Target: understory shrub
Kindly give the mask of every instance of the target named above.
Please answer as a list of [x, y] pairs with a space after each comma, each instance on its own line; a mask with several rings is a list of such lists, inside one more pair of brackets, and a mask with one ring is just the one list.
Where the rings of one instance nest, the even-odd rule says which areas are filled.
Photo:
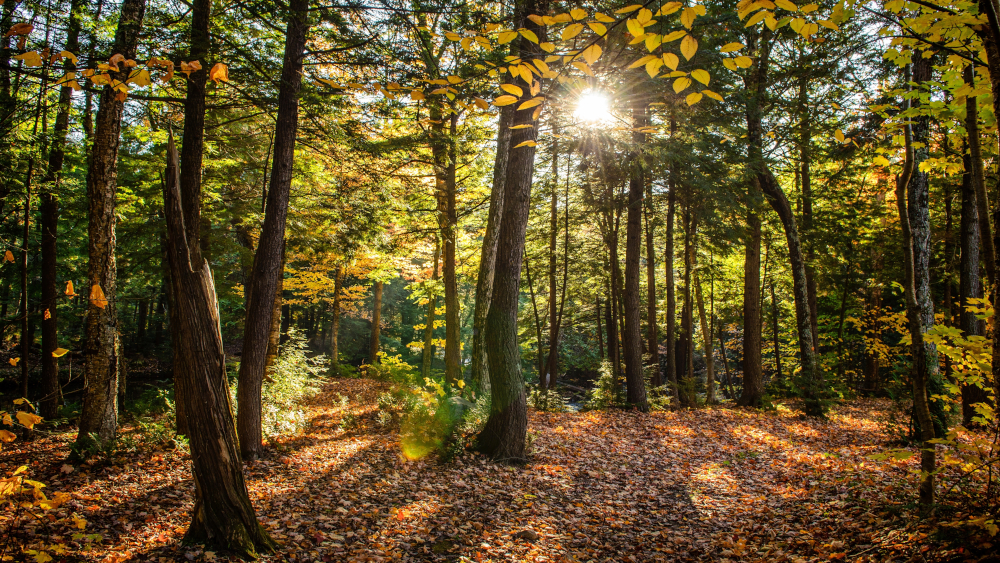
[[528, 406], [540, 411], [553, 412], [567, 412], [570, 410], [565, 398], [555, 391], [545, 389], [540, 386], [529, 385], [527, 388], [527, 400]]

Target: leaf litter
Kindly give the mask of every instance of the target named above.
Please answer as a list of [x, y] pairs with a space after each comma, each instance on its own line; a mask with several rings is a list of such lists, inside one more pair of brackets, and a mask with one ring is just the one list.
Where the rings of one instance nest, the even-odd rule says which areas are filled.
[[[334, 380], [306, 402], [311, 425], [300, 435], [272, 440], [270, 457], [246, 465], [245, 476], [259, 520], [282, 546], [277, 554], [261, 557], [261, 561], [846, 561], [972, 560], [990, 544], [971, 549], [939, 540], [933, 521], [916, 520], [913, 509], [915, 459], [874, 461], [870, 457], [899, 435], [889, 420], [889, 401], [861, 400], [840, 405], [827, 421], [806, 419], [787, 408], [766, 412], [718, 407], [646, 414], [620, 411], [569, 413], [529, 412], [530, 461], [523, 467], [501, 466], [469, 452], [446, 464], [431, 458], [411, 461], [401, 455], [397, 430], [378, 423], [377, 397], [389, 387], [373, 380]], [[35, 522], [21, 530], [25, 543], [66, 542], [66, 561], [230, 561], [226, 553], [181, 543], [193, 505], [189, 455], [176, 450], [139, 454], [112, 464], [67, 464], [65, 455], [75, 435], [66, 432], [19, 443], [0, 463], [5, 473], [26, 462], [52, 489], [71, 492], [73, 499], [58, 509], [61, 517], [75, 512], [87, 521], [87, 539], [68, 541], [73, 531]], [[7, 529], [10, 515], [0, 515], [0, 529]]]

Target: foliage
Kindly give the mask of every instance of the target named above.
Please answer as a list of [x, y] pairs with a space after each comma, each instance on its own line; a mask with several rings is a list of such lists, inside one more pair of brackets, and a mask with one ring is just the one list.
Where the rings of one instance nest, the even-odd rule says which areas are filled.
[[289, 331], [287, 342], [283, 344], [275, 361], [268, 371], [269, 380], [265, 380], [262, 391], [262, 427], [264, 435], [271, 437], [296, 433], [305, 428], [307, 421], [305, 408], [301, 404], [303, 400], [317, 392], [328, 362], [323, 356], [309, 357], [306, 339], [294, 328]]
[[615, 379], [613, 366], [609, 360], [603, 360], [599, 369], [599, 376], [595, 383], [595, 387], [588, 392], [587, 408], [593, 410], [603, 410], [622, 406], [623, 402], [621, 396], [621, 384]]
[[548, 390], [540, 386], [530, 385], [527, 388], [527, 402], [530, 407], [540, 411], [553, 412], [566, 412], [570, 410], [566, 400], [563, 396], [556, 391]]

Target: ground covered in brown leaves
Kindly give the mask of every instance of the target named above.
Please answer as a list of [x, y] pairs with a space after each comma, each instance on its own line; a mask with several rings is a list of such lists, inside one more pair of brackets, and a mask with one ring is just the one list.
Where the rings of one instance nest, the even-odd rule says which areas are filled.
[[[769, 413], [722, 408], [643, 414], [627, 412], [535, 413], [530, 414], [531, 461], [526, 467], [502, 467], [470, 453], [444, 465], [431, 459], [408, 461], [400, 453], [397, 433], [377, 423], [377, 398], [385, 385], [367, 380], [336, 380], [309, 401], [311, 424], [305, 434], [278, 442], [271, 457], [248, 466], [246, 473], [257, 515], [283, 547], [266, 561], [661, 561], [698, 560], [793, 561], [888, 561], [977, 560], [990, 548], [947, 539], [933, 524], [913, 519], [914, 461], [873, 461], [868, 457], [897, 437], [886, 419], [889, 404], [869, 401], [839, 405], [828, 421], [807, 420], [788, 408]], [[221, 561], [226, 554], [179, 543], [188, 523], [193, 491], [187, 454], [177, 451], [155, 452], [107, 463], [65, 465], [73, 433], [39, 438], [4, 451], [0, 468], [5, 474], [28, 460], [32, 477], [74, 496], [60, 511], [85, 517], [87, 534], [100, 533], [100, 541], [71, 540], [72, 531], [39, 524], [27, 531], [43, 542], [67, 542], [72, 551], [66, 561]], [[350, 412], [359, 421], [344, 431], [339, 422]], [[341, 395], [351, 398], [346, 408], [337, 400]]]

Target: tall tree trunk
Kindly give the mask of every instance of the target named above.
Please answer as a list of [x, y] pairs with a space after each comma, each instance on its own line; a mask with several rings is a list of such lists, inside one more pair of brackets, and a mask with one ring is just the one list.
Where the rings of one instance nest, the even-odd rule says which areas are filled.
[[[922, 333], [928, 331], [934, 323], [934, 309], [932, 297], [930, 273], [930, 261], [932, 252], [931, 229], [929, 213], [929, 173], [920, 171], [920, 166], [929, 156], [930, 130], [930, 118], [926, 115], [917, 116], [912, 126], [913, 154], [913, 169], [907, 190], [910, 236], [912, 243], [915, 294], [919, 309], [918, 317]], [[945, 394], [938, 367], [938, 356], [935, 344], [923, 339], [926, 354], [927, 382], [928, 393], [935, 395]], [[929, 405], [934, 425], [933, 431], [936, 437], [943, 438], [948, 430], [943, 401], [930, 401]], [[919, 84], [928, 83], [932, 77], [932, 64], [929, 58], [916, 57], [916, 61], [913, 65], [913, 82]], [[914, 105], [920, 104], [914, 99]]]
[[[523, 379], [520, 368], [520, 352], [517, 340], [517, 316], [521, 269], [530, 200], [531, 186], [536, 148], [532, 145], [510, 149], [504, 186], [504, 205], [499, 227], [497, 252], [495, 259], [493, 295], [485, 325], [485, 338], [488, 357], [491, 388], [491, 408], [489, 418], [478, 438], [480, 448], [494, 460], [523, 460], [527, 421], [526, 399]], [[517, 7], [517, 21], [537, 35], [543, 30], [525, 17], [536, 11], [536, 0], [523, 0]], [[536, 129], [532, 126], [511, 131], [510, 144], [511, 148], [536, 139]], [[514, 111], [513, 126], [534, 124], [533, 108]], [[523, 38], [519, 40], [521, 58], [528, 58], [532, 53], [532, 44]], [[530, 92], [530, 85], [521, 78], [516, 81], [525, 93]]]
[[694, 352], [693, 299], [692, 276], [695, 265], [695, 234], [697, 226], [691, 205], [693, 197], [692, 191], [688, 187], [684, 211], [684, 224], [685, 228], [684, 245], [684, 304], [682, 310], [682, 328], [684, 345], [684, 376], [682, 385], [684, 389], [681, 404], [690, 407], [697, 406], [694, 376]]
[[[672, 165], [668, 175], [668, 207], [666, 217], [665, 247], [664, 251], [665, 271], [666, 305], [666, 340], [665, 344], [667, 352], [666, 365], [666, 378], [672, 388], [674, 399], [679, 401], [679, 390], [677, 378], [677, 373], [675, 343], [676, 309], [674, 269], [674, 236], [676, 197], [676, 165]], [[676, 121], [671, 117], [670, 125], [672, 138], [676, 130]]]
[[[432, 149], [436, 181], [437, 220], [441, 232], [445, 311], [445, 377], [448, 382], [454, 384], [461, 376], [460, 327], [456, 264], [456, 235], [457, 218], [456, 195], [457, 188], [456, 167], [457, 152], [456, 144], [458, 114], [453, 112], [448, 117], [444, 116], [439, 105], [432, 106], [432, 121], [439, 122], [432, 127]], [[447, 132], [445, 128], [446, 119], [448, 124]]]
[[[641, 310], [640, 301], [640, 258], [642, 239], [642, 202], [645, 184], [641, 160], [641, 147], [645, 137], [642, 133], [634, 132], [632, 141], [636, 146], [632, 155], [632, 169], [630, 173], [626, 227], [625, 281], [624, 293], [625, 329], [623, 336], [623, 343], [626, 374], [626, 398], [628, 403], [641, 411], [648, 411], [642, 361]], [[645, 125], [646, 119], [644, 112], [645, 105], [633, 107], [632, 114], [634, 127], [639, 128]]]
[[[975, 305], [969, 301], [982, 298], [980, 270], [980, 225], [978, 213], [977, 196], [972, 158], [969, 152], [964, 152], [963, 159], [965, 170], [962, 180], [962, 192], [960, 289], [960, 327], [966, 337], [983, 335], [983, 324], [969, 308]], [[963, 424], [968, 428], [974, 425], [973, 419], [976, 415], [975, 404], [990, 402], [985, 386], [965, 383], [961, 386]]]
[[813, 353], [818, 353], [819, 349], [817, 290], [815, 270], [812, 266], [814, 262], [814, 251], [812, 246], [809, 242], [813, 227], [813, 213], [811, 183], [811, 140], [812, 136], [808, 105], [808, 80], [804, 78], [800, 81], [799, 90], [799, 100], [802, 119], [800, 126], [800, 157], [802, 220], [802, 232], [805, 244], [806, 286]]
[[645, 185], [646, 189], [644, 210], [645, 214], [646, 279], [647, 283], [647, 345], [650, 356], [650, 363], [653, 369], [651, 380], [651, 386], [658, 387], [663, 384], [659, 356], [659, 338], [657, 320], [657, 302], [655, 274], [656, 266], [654, 244], [654, 211], [652, 203], [652, 182], [646, 177]]
[[770, 293], [772, 308], [772, 327], [773, 347], [775, 358], [775, 375], [778, 381], [783, 380], [783, 370], [781, 364], [780, 334], [779, 331], [779, 310], [775, 292], [775, 284], [773, 278], [770, 287]]
[[[434, 351], [433, 342], [433, 338], [436, 309], [436, 295], [431, 295], [428, 300], [426, 319], [426, 324], [424, 332], [424, 343], [422, 359], [422, 373], [424, 377], [430, 377]], [[434, 260], [432, 280], [437, 281], [439, 276], [439, 270], [440, 240], [435, 236], [435, 248], [433, 258]]]
[[[197, 236], [189, 243], [187, 238], [184, 196], [177, 167], [177, 152], [171, 136], [168, 146], [168, 164], [164, 189], [164, 207], [168, 233], [168, 254], [176, 313], [171, 317], [179, 323], [174, 344], [174, 368], [186, 391], [182, 398], [189, 421], [188, 428], [192, 454], [196, 495], [191, 524], [185, 536], [187, 541], [207, 541], [251, 558], [259, 552], [272, 552], [276, 545], [258, 522], [245, 484], [227, 380], [217, 301], [212, 273], [207, 261], [192, 262], [193, 250], [199, 244]], [[200, 108], [187, 105], [186, 111], [204, 110], [203, 102]]]
[[[288, 319], [288, 314], [283, 315], [283, 311], [287, 311], [288, 306], [283, 303], [284, 267], [286, 258], [284, 242], [282, 248], [282, 264], [280, 270], [282, 273], [278, 280], [274, 295], [274, 300], [270, 315], [270, 320], [265, 359], [265, 372], [264, 379], [268, 377], [266, 370], [270, 368], [275, 362], [280, 352], [280, 346], [282, 342], [283, 326], [283, 320], [287, 323]], [[286, 324], [284, 332], [287, 333], [287, 324]]]
[[923, 341], [924, 329], [921, 318], [921, 305], [918, 298], [917, 279], [921, 275], [915, 267], [916, 263], [910, 219], [912, 212], [907, 209], [908, 198], [907, 187], [914, 188], [916, 183], [912, 182], [915, 162], [912, 140], [911, 125], [907, 124], [903, 126], [906, 151], [903, 172], [897, 179], [896, 193], [897, 205], [902, 235], [902, 243], [904, 255], [904, 291], [906, 302], [907, 329], [911, 338], [912, 371], [911, 376], [915, 416], [918, 420], [922, 444], [921, 455], [921, 471], [919, 489], [919, 499], [925, 510], [930, 510], [934, 502], [935, 445], [931, 441], [935, 438], [931, 412], [929, 406], [927, 383], [929, 379], [932, 359]]
[[[57, 191], [63, 166], [73, 90], [69, 85], [60, 88], [58, 109], [53, 134], [48, 166], [44, 179], [40, 205], [42, 238], [41, 244], [42, 278], [41, 283], [43, 316], [42, 325], [42, 353], [41, 357], [43, 397], [41, 404], [41, 413], [44, 418], [56, 417], [61, 398], [57, 359], [52, 354], [58, 347], [57, 305], [58, 301], [57, 276], [57, 251], [59, 207]], [[82, 0], [72, 0], [66, 34], [65, 50], [74, 53], [79, 51], [79, 40]], [[68, 57], [64, 63], [65, 72], [75, 72], [76, 66]]]
[[334, 291], [334, 299], [331, 314], [332, 318], [330, 328], [330, 375], [334, 376], [339, 375], [339, 332], [341, 309], [341, 301], [342, 287], [345, 274], [345, 266], [341, 263], [337, 268]]
[[[967, 96], [965, 125], [971, 165], [972, 182], [976, 197], [976, 202], [980, 233], [979, 238], [982, 246], [981, 252], [989, 283], [989, 287], [993, 287], [995, 281], [996, 255], [990, 221], [989, 200], [985, 183], [985, 173], [981, 147], [977, 96]], [[974, 67], [970, 65], [964, 69], [964, 79], [967, 84], [974, 88]]]
[[558, 125], [554, 116], [552, 122], [552, 130], [553, 134], [552, 147], [551, 170], [552, 174], [550, 200], [548, 286], [549, 331], [549, 335], [547, 360], [543, 376], [540, 381], [540, 386], [546, 390], [554, 389], [556, 384], [558, 361], [559, 315], [557, 300], [557, 250], [558, 228], [558, 145]]
[[374, 365], [379, 363], [378, 356], [380, 349], [380, 339], [381, 317], [383, 286], [383, 281], [375, 281], [373, 288], [373, 304], [368, 363]]
[[308, 0], [290, 0], [281, 77], [278, 98], [273, 164], [263, 225], [254, 262], [251, 295], [244, 334], [244, 349], [241, 361], [237, 395], [239, 404], [237, 425], [241, 452], [246, 459], [256, 458], [262, 451], [261, 416], [261, 391], [266, 369], [266, 347], [276, 291], [282, 275], [282, 259], [289, 197], [294, 161], [294, 153], [298, 122], [298, 100], [302, 79], [303, 57], [308, 27]]
[[485, 324], [492, 298], [495, 264], [500, 225], [504, 206], [504, 188], [511, 133], [510, 126], [513, 122], [514, 106], [503, 106], [499, 115], [493, 181], [486, 227], [477, 279], [473, 323], [473, 336], [471, 360], [471, 389], [473, 394], [487, 392], [489, 387], [489, 374], [485, 340]]
[[712, 328], [709, 324], [704, 303], [702, 289], [699, 273], [696, 269], [694, 274], [694, 278], [699, 318], [702, 330], [706, 363], [707, 391], [706, 400], [708, 404], [713, 404], [717, 402], [715, 380]]
[[[994, 114], [1000, 116], [1000, 67], [1000, 19], [997, 7], [993, 0], [979, 0], [980, 13], [986, 14], [989, 25], [981, 27], [978, 33], [982, 41], [987, 57], [993, 104]], [[994, 320], [992, 355], [992, 383], [995, 396], [1000, 397], [1000, 330], [997, 331], [996, 316]], [[998, 271], [1000, 260], [995, 260], [991, 294], [992, 304], [995, 310], [1000, 310], [1000, 271]], [[996, 227], [993, 232], [993, 239], [994, 249], [1000, 246], [1000, 206], [995, 206], [993, 213], [993, 225]], [[980, 205], [988, 204], [985, 197]]]
[[731, 400], [735, 398], [735, 393], [733, 389], [732, 379], [728, 361], [724, 338], [724, 328], [720, 323], [718, 330], [718, 336], [720, 347], [720, 354], [722, 358], [726, 379], [727, 398]]
[[602, 361], [605, 357], [604, 342], [602, 325], [601, 314], [601, 299], [599, 294], [596, 299], [596, 329], [599, 348], [599, 357]]
[[[119, 361], [120, 350], [116, 313], [115, 202], [117, 175], [117, 161], [124, 103], [111, 86], [107, 85], [101, 90], [99, 106], [87, 177], [87, 192], [89, 204], [88, 245], [88, 279], [91, 286], [90, 293], [92, 298], [99, 287], [106, 299], [90, 299], [85, 330], [84, 357], [85, 361], [84, 374], [86, 384], [77, 443], [86, 446], [92, 434], [102, 441], [113, 440], [117, 429]], [[134, 59], [146, 4], [145, 0], [123, 0], [112, 53], [121, 53], [126, 59]], [[125, 69], [120, 73], [111, 72], [112, 78], [124, 81], [129, 70]]]

